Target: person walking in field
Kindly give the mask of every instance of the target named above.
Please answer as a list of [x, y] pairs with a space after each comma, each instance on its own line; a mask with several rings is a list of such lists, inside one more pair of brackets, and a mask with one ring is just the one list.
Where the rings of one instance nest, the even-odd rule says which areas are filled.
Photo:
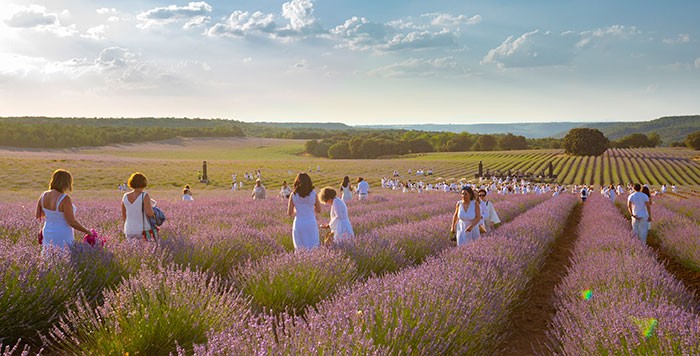
[[492, 230], [494, 225], [500, 223], [500, 219], [497, 214], [493, 204], [487, 197], [487, 191], [484, 189], [479, 189], [478, 194], [480, 207], [482, 218], [480, 222], [480, 232], [486, 233], [488, 231]]
[[253, 188], [251, 196], [252, 196], [253, 200], [262, 200], [266, 199], [266, 190], [264, 186], [262, 184], [261, 180], [258, 178], [256, 181], [254, 188]]
[[584, 185], [583, 185], [580, 191], [580, 196], [582, 203], [586, 203], [585, 202], [589, 194], [589, 192], [588, 188]]
[[331, 204], [330, 217], [330, 223], [320, 226], [324, 228], [329, 228], [333, 234], [333, 241], [342, 241], [354, 237], [354, 232], [349, 219], [347, 206], [343, 200], [337, 197], [337, 192], [332, 187], [324, 187], [319, 194], [320, 201], [326, 205]]
[[157, 227], [151, 225], [148, 218], [156, 216], [152, 208], [157, 204], [144, 190], [148, 185], [148, 181], [146, 176], [139, 172], [135, 172], [129, 178], [127, 184], [133, 190], [123, 195], [121, 207], [122, 209], [122, 219], [124, 223], [124, 227], [123, 231], [127, 239], [135, 241], [137, 240], [156, 241], [158, 234]]
[[182, 201], [194, 201], [194, 199], [189, 184], [188, 184], [184, 186], [183, 190]]
[[471, 187], [467, 186], [461, 189], [462, 199], [457, 203], [451, 226], [451, 233], [456, 233], [457, 246], [465, 245], [473, 241], [477, 240], [480, 236], [478, 225], [481, 220], [481, 210], [479, 205], [476, 201], [476, 198], [474, 192]]
[[287, 212], [289, 216], [294, 216], [292, 231], [293, 244], [296, 250], [302, 249], [312, 249], [319, 246], [319, 231], [316, 218], [316, 214], [321, 211], [319, 198], [317, 196], [310, 177], [307, 173], [301, 173], [298, 174], [293, 184], [293, 192], [288, 201], [288, 208]]
[[352, 200], [353, 197], [351, 183], [350, 185], [350, 180], [348, 176], [343, 177], [343, 181], [340, 186], [341, 195], [341, 199], [346, 203]]
[[358, 200], [365, 200], [368, 198], [369, 192], [369, 184], [365, 181], [363, 177], [358, 177], [357, 191], [358, 195]]
[[608, 196], [611, 202], [611, 203], [615, 204], [616, 196], [616, 191], [615, 187], [611, 184], [608, 191]]
[[282, 199], [287, 200], [288, 200], [291, 195], [292, 191], [292, 190], [287, 183], [286, 181], [287, 180], [283, 181], [281, 189], [279, 194]]
[[632, 229], [634, 234], [646, 245], [649, 226], [651, 219], [651, 204], [648, 196], [641, 192], [642, 188], [640, 184], [636, 183], [634, 186], [634, 192], [628, 197], [627, 202], [628, 210], [632, 218]]
[[76, 208], [72, 203], [72, 198], [67, 194], [72, 192], [73, 188], [73, 179], [71, 174], [65, 170], [59, 169], [53, 172], [50, 182], [48, 190], [42, 193], [38, 200], [36, 210], [36, 218], [40, 220], [45, 217], [44, 225], [41, 231], [42, 238], [42, 256], [49, 247], [62, 249], [71, 245], [74, 241], [74, 229], [75, 229], [92, 236], [92, 232], [79, 223], [75, 217]]

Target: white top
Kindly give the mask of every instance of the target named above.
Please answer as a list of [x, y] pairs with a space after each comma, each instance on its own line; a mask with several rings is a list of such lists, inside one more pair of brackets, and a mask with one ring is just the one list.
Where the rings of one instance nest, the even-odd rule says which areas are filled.
[[[46, 218], [42, 231], [44, 238], [42, 245], [52, 245], [59, 248], [65, 247], [73, 243], [74, 239], [74, 229], [69, 225], [65, 219], [64, 213], [58, 210], [61, 203], [67, 195], [62, 193], [57, 200], [56, 205], [56, 210], [50, 210], [44, 207], [44, 194], [41, 195], [41, 206]], [[71, 207], [75, 213], [75, 207], [71, 206]]]
[[352, 195], [351, 187], [349, 183], [347, 188], [341, 185], [340, 189], [341, 191], [341, 198], [344, 202], [351, 201], [353, 196]]
[[302, 197], [296, 192], [291, 196], [296, 212], [292, 227], [292, 238], [295, 249], [306, 248], [310, 249], [319, 246], [319, 232], [315, 213], [316, 193], [313, 189], [308, 196]]
[[334, 234], [335, 241], [337, 241], [353, 237], [354, 233], [349, 219], [347, 207], [344, 201], [338, 198], [334, 198], [332, 204], [330, 212], [330, 218], [329, 225], [331, 230]]
[[292, 191], [290, 187], [288, 186], [283, 186], [280, 190], [280, 195], [284, 198], [289, 198], [289, 195], [290, 197]]
[[645, 194], [641, 192], [633, 192], [628, 198], [628, 203], [631, 203], [632, 209], [632, 214], [638, 218], [648, 218], [649, 216], [646, 205], [649, 201], [649, 197]]
[[369, 184], [364, 180], [363, 180], [357, 184], [357, 190], [358, 194], [363, 195], [364, 195], [368, 194], [369, 190]]
[[188, 194], [183, 194], [182, 199], [184, 201], [194, 201], [194, 199], [192, 195]]
[[145, 217], [142, 201], [145, 193], [140, 194], [134, 202], [130, 203], [127, 196], [128, 193], [124, 193], [122, 201], [126, 210], [126, 220], [124, 226], [124, 233], [127, 237], [132, 236], [141, 236], [144, 230], [151, 230], [151, 226], [149, 222]]
[[258, 186], [256, 185], [253, 189], [253, 198], [254, 200], [258, 200], [265, 199], [266, 197], [265, 187], [263, 186]]

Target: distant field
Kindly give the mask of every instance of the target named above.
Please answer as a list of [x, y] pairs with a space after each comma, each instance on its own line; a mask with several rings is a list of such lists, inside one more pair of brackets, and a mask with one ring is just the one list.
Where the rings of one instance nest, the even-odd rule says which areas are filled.
[[[176, 191], [185, 184], [192, 184], [194, 191], [228, 189], [234, 172], [243, 180], [243, 173], [261, 169], [265, 185], [276, 190], [283, 180], [292, 181], [297, 172], [312, 169], [312, 178], [316, 186], [337, 185], [346, 174], [355, 180], [357, 176], [365, 176], [375, 187], [382, 176], [391, 176], [393, 170], [398, 170], [404, 179], [452, 181], [472, 179], [480, 160], [486, 170], [516, 171], [539, 173], [551, 162], [560, 182], [566, 184], [599, 184], [642, 182], [655, 186], [674, 183], [685, 190], [696, 190], [700, 185], [700, 156], [697, 151], [671, 148], [639, 149], [611, 149], [602, 157], [568, 157], [560, 150], [545, 150], [439, 153], [423, 154], [391, 159], [367, 160], [332, 160], [302, 156], [304, 140], [260, 139], [255, 138], [201, 139], [177, 139], [160, 142], [65, 150], [38, 150], [0, 149], [0, 175], [4, 192], [35, 192], [45, 188], [52, 171], [58, 168], [68, 169], [74, 174], [76, 191], [114, 189], [134, 171], [140, 171], [148, 176], [153, 189]], [[196, 182], [197, 171], [201, 170], [203, 159], [208, 162], [209, 186]], [[433, 177], [407, 176], [409, 167], [414, 172], [418, 169], [433, 169]], [[247, 190], [251, 185], [251, 181], [244, 183]]]

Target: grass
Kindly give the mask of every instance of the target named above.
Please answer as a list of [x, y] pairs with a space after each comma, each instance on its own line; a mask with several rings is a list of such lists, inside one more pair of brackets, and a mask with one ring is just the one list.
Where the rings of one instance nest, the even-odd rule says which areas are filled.
[[[201, 138], [197, 139], [176, 139], [159, 142], [64, 150], [32, 150], [0, 149], [0, 178], [4, 182], [3, 191], [10, 197], [32, 197], [47, 187], [51, 173], [58, 168], [68, 169], [74, 175], [76, 192], [113, 190], [134, 171], [139, 171], [148, 176], [151, 189], [176, 192], [186, 184], [192, 185], [194, 192], [229, 189], [232, 173], [237, 173], [239, 182], [245, 173], [261, 169], [264, 183], [274, 196], [283, 179], [291, 183], [299, 171], [310, 171], [315, 187], [338, 186], [344, 175], [355, 178], [363, 175], [375, 188], [382, 177], [390, 177], [396, 169], [404, 180], [443, 181], [472, 180], [481, 160], [485, 170], [505, 172], [509, 170], [538, 173], [552, 161], [560, 183], [567, 184], [637, 182], [657, 184], [660, 178], [694, 189], [700, 185], [700, 164], [692, 160], [698, 156], [697, 151], [665, 148], [649, 149], [610, 149], [610, 159], [564, 156], [562, 150], [529, 150], [515, 151], [432, 153], [373, 160], [332, 160], [302, 155], [305, 140], [243, 138]], [[209, 185], [197, 182], [197, 172], [201, 170], [204, 159], [208, 162]], [[431, 169], [435, 172], [431, 177], [408, 176], [408, 170]], [[244, 191], [251, 189], [253, 181], [246, 181]]]

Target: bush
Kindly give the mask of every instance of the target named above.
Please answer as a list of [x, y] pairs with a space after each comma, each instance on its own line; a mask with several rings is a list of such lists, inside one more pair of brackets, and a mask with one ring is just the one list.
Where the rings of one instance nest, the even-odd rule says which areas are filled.
[[162, 355], [177, 351], [178, 345], [191, 353], [193, 344], [207, 342], [207, 332], [222, 331], [238, 323], [247, 323], [251, 318], [248, 303], [233, 292], [222, 287], [216, 278], [209, 278], [203, 273], [177, 269], [171, 266], [156, 272], [146, 269], [126, 280], [115, 289], [105, 292], [105, 301], [103, 306], [93, 309], [83, 300], [75, 302], [75, 309], [67, 313], [51, 332], [48, 338], [50, 354], [83, 354], [106, 355], [130, 353], [148, 355]]
[[684, 142], [687, 147], [697, 150], [700, 150], [700, 131], [695, 132], [688, 135]]
[[251, 297], [254, 309], [259, 312], [270, 311], [274, 314], [278, 314], [286, 310], [294, 314], [303, 313], [308, 306], [313, 306], [321, 300], [330, 296], [340, 287], [354, 280], [356, 273], [356, 268], [352, 261], [337, 251], [333, 251], [326, 248], [317, 248], [313, 250], [300, 250], [292, 254], [287, 253], [265, 257], [259, 261], [246, 263], [240, 270], [231, 273], [231, 280], [242, 289], [245, 294]]
[[604, 136], [602, 132], [596, 129], [586, 128], [574, 128], [567, 133], [563, 140], [563, 145], [566, 153], [568, 154], [580, 156], [597, 156], [603, 154], [608, 149], [609, 143], [608, 138]]

